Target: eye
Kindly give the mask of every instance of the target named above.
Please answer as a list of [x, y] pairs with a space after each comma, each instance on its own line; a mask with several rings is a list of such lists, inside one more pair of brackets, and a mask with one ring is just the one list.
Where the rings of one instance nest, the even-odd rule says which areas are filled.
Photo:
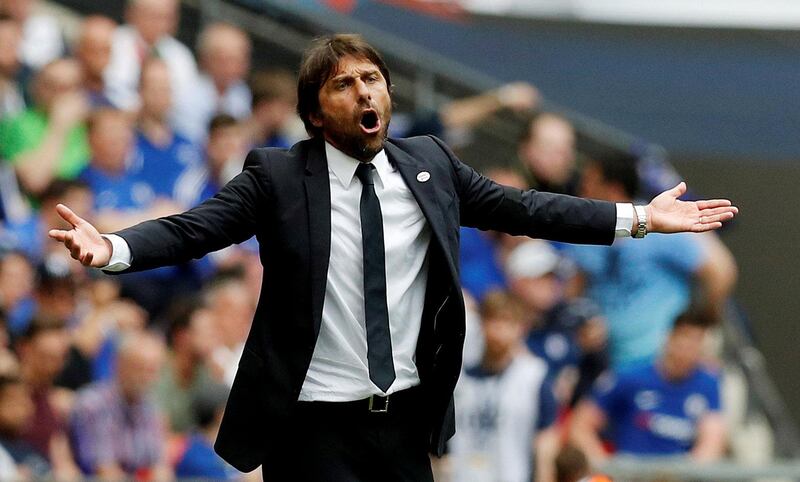
[[378, 81], [378, 76], [377, 74], [373, 74], [369, 76], [368, 75], [367, 82], [372, 83], [374, 83]]

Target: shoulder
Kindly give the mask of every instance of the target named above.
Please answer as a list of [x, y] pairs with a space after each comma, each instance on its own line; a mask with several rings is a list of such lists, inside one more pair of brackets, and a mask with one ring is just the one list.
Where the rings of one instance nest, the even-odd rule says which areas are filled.
[[437, 155], [445, 155], [449, 156], [453, 154], [443, 141], [432, 135], [425, 135], [406, 138], [391, 138], [386, 141], [412, 155], [416, 155], [422, 153], [427, 153]]
[[78, 391], [74, 404], [73, 414], [97, 414], [104, 413], [113, 405], [115, 391], [111, 384], [104, 382], [96, 382]]

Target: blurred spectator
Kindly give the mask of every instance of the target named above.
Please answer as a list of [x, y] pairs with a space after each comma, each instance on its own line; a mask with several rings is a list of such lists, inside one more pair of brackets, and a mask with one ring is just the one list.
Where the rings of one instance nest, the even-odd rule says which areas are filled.
[[194, 395], [192, 401], [194, 417], [198, 422], [198, 430], [192, 433], [187, 439], [183, 453], [175, 468], [175, 476], [183, 478], [194, 478], [218, 480], [239, 480], [239, 472], [224, 461], [215, 452], [213, 447], [225, 407], [229, 390], [225, 385], [209, 384], [202, 385]]
[[65, 417], [68, 410], [68, 395], [54, 385], [54, 380], [64, 367], [69, 347], [69, 337], [64, 323], [58, 320], [47, 320], [43, 318], [37, 318], [32, 321], [16, 343], [16, 347], [20, 362], [22, 379], [30, 389], [35, 414], [21, 436], [30, 446], [49, 461], [54, 476], [58, 479], [71, 479], [77, 477], [80, 473], [73, 460], [66, 433]]
[[527, 335], [527, 346], [535, 354], [547, 362], [549, 374], [554, 383], [554, 390], [559, 403], [566, 404], [573, 400], [576, 388], [584, 391], [608, 365], [606, 349], [606, 327], [599, 310], [592, 302], [584, 299], [565, 299], [563, 281], [558, 272], [562, 261], [555, 249], [547, 242], [540, 240], [527, 240], [512, 250], [507, 258], [506, 267], [510, 291], [522, 301], [525, 307], [529, 331]]
[[[109, 97], [116, 107], [126, 110], [136, 110], [139, 106], [139, 97], [137, 90], [143, 65], [148, 58], [160, 58], [167, 66], [172, 89], [175, 94], [174, 106], [187, 105], [195, 101], [190, 88], [197, 80], [197, 67], [191, 51], [183, 44], [173, 37], [178, 26], [179, 18], [179, 2], [175, 0], [128, 0], [125, 14], [126, 24], [117, 29], [114, 36], [110, 62], [105, 74], [107, 90]], [[179, 108], [175, 112], [179, 112], [183, 109]]]
[[545, 112], [537, 115], [531, 119], [518, 146], [518, 155], [529, 176], [530, 186], [537, 190], [569, 194], [576, 194], [578, 181], [578, 176], [575, 168], [576, 142], [575, 132], [571, 123], [565, 118], [557, 114]]
[[19, 372], [19, 362], [15, 354], [10, 349], [10, 335], [7, 329], [7, 323], [5, 318], [5, 314], [0, 308], [0, 377], [5, 376], [17, 376]]
[[691, 314], [684, 314], [676, 319], [659, 361], [639, 367], [606, 375], [598, 379], [593, 395], [579, 404], [573, 415], [570, 433], [572, 441], [595, 463], [607, 457], [600, 438], [601, 431], [606, 427], [610, 428], [611, 441], [617, 453], [639, 456], [664, 456], [687, 455], [698, 461], [713, 461], [723, 456], [726, 446], [725, 424], [720, 409], [719, 376], [701, 366], [705, 336], [710, 325], [704, 318]]
[[[460, 265], [462, 286], [480, 303], [486, 293], [494, 290], [506, 288], [506, 281], [502, 266], [508, 252], [520, 242], [530, 238], [512, 236], [502, 233], [481, 231], [475, 228], [460, 227]], [[514, 170], [500, 167], [496, 167], [487, 171], [485, 175], [496, 182], [521, 189], [528, 189], [525, 179]]]
[[143, 64], [140, 84], [141, 106], [136, 137], [136, 157], [132, 168], [137, 177], [148, 185], [156, 196], [166, 200], [171, 200], [179, 204], [173, 206], [174, 212], [179, 210], [178, 206], [189, 207], [200, 180], [197, 168], [202, 162], [201, 155], [197, 146], [171, 128], [168, 117], [175, 91], [170, 82], [170, 73], [167, 65], [162, 59], [150, 58]]
[[35, 312], [35, 302], [33, 296], [33, 292], [35, 284], [34, 269], [28, 259], [22, 254], [18, 252], [10, 252], [0, 258], [0, 307], [6, 315], [7, 329], [12, 338], [22, 332]]
[[205, 295], [205, 301], [214, 319], [216, 331], [219, 335], [220, 344], [213, 350], [212, 359], [216, 370], [222, 374], [222, 378], [228, 386], [232, 385], [248, 334], [254, 313], [256, 300], [251, 296], [243, 277], [238, 274], [223, 276], [210, 284]]
[[4, 45], [0, 52], [0, 120], [15, 115], [25, 109], [24, 86], [20, 79], [22, 68], [18, 53], [22, 38], [22, 32], [18, 24], [11, 19], [0, 17], [0, 45]]
[[61, 27], [56, 18], [47, 14], [36, 13], [37, 0], [0, 0], [0, 13], [9, 16], [21, 26], [23, 31], [23, 39], [19, 50], [23, 63], [37, 70], [65, 53], [65, 44]]
[[164, 461], [164, 435], [156, 405], [149, 395], [163, 365], [164, 353], [163, 342], [153, 334], [143, 331], [136, 331], [128, 334], [120, 343], [116, 379], [91, 385], [78, 393], [70, 421], [70, 427], [75, 455], [79, 465], [85, 474], [96, 476], [105, 480], [119, 480], [128, 476], [158, 480], [169, 479], [171, 474]]
[[98, 15], [91, 15], [84, 19], [74, 48], [76, 60], [81, 64], [84, 76], [83, 85], [90, 104], [93, 108], [102, 107], [111, 107], [112, 103], [107, 95], [104, 74], [111, 58], [111, 52], [114, 34], [117, 24], [110, 18]]
[[523, 113], [536, 108], [540, 100], [540, 94], [534, 86], [524, 82], [514, 82], [475, 95], [451, 100], [440, 105], [437, 109], [426, 112], [414, 114], [410, 120], [403, 127], [402, 116], [397, 116], [399, 121], [397, 127], [391, 129], [390, 136], [408, 137], [420, 135], [433, 135], [447, 139], [448, 144], [457, 146], [463, 145], [470, 134], [471, 129], [504, 109], [517, 113]]
[[467, 368], [460, 379], [455, 392], [456, 413], [458, 429], [448, 446], [454, 482], [503, 481], [523, 482], [532, 480], [531, 467], [536, 467], [535, 481], [552, 481], [554, 476], [553, 462], [558, 448], [558, 436], [555, 426], [557, 406], [547, 379], [547, 365], [526, 350], [523, 341], [526, 330], [524, 309], [516, 300], [502, 292], [487, 294], [481, 310], [485, 349], [480, 365]]
[[[611, 247], [598, 247], [565, 245], [563, 252], [575, 261], [580, 272], [577, 280], [578, 292], [582, 291], [600, 306], [608, 322], [611, 363], [615, 369], [653, 361], [658, 354], [674, 319], [688, 308], [692, 295], [693, 281], [697, 282], [699, 290], [698, 301], [714, 316], [718, 316], [736, 278], [736, 267], [731, 255], [714, 234], [701, 235], [681, 234], [670, 236], [655, 234], [641, 240], [617, 239]], [[588, 162], [584, 169], [581, 184], [581, 194], [586, 197], [619, 202], [634, 202], [638, 181], [635, 160], [627, 155], [609, 154]]]
[[601, 475], [591, 475], [589, 463], [584, 453], [579, 449], [571, 445], [567, 445], [562, 448], [557, 457], [555, 462], [556, 470], [556, 482], [612, 482], [611, 478]]
[[169, 349], [168, 358], [156, 387], [156, 393], [159, 404], [169, 421], [171, 431], [175, 433], [186, 432], [197, 427], [198, 420], [192, 408], [192, 401], [204, 388], [213, 383], [210, 370], [206, 363], [219, 338], [211, 315], [206, 308], [195, 300], [185, 300], [174, 306], [171, 315], [172, 321], [167, 330], [167, 341]]
[[202, 73], [194, 85], [183, 87], [194, 90], [193, 102], [185, 106], [185, 109], [176, 116], [176, 130], [196, 142], [202, 142], [206, 139], [208, 125], [215, 114], [227, 114], [241, 121], [250, 115], [252, 98], [249, 86], [245, 82], [250, 67], [251, 43], [246, 33], [237, 27], [226, 23], [213, 23], [202, 29], [197, 42], [197, 52]]
[[290, 126], [291, 121], [295, 120], [296, 94], [296, 78], [292, 73], [284, 69], [254, 72], [250, 80], [250, 87], [252, 91], [252, 114], [244, 123], [250, 144], [254, 147], [290, 147], [294, 140], [287, 137], [287, 131]]
[[208, 141], [206, 149], [206, 164], [204, 168], [202, 188], [198, 193], [196, 200], [191, 204], [196, 204], [216, 194], [221, 187], [242, 171], [248, 148], [246, 134], [242, 125], [233, 117], [227, 114], [217, 114], [212, 119], [208, 127]]
[[15, 165], [20, 184], [26, 191], [35, 196], [40, 195], [54, 178], [75, 178], [86, 164], [89, 156], [85, 130], [83, 122], [88, 114], [88, 103], [81, 92], [82, 72], [79, 64], [73, 59], [58, 59], [44, 66], [33, 80], [33, 94], [35, 105], [0, 125], [0, 157]]
[[50, 467], [46, 459], [28, 444], [21, 436], [33, 420], [34, 414], [34, 406], [29, 389], [17, 375], [10, 376], [0, 376], [0, 447], [12, 457], [13, 461], [17, 464], [18, 474], [22, 479], [45, 478], [50, 475]]
[[[51, 241], [47, 235], [48, 230], [54, 228], [64, 229], [70, 226], [57, 214], [55, 208], [57, 204], [62, 203], [71, 206], [86, 219], [93, 219], [92, 204], [93, 200], [92, 193], [87, 185], [80, 181], [70, 180], [53, 180], [40, 195], [40, 212], [31, 212], [28, 217], [15, 222], [9, 222], [6, 226], [6, 235], [10, 238], [11, 248], [24, 252], [26, 256], [36, 264], [43, 263], [50, 255], [56, 258], [71, 259], [62, 249], [57, 249], [60, 245]], [[74, 275], [82, 277], [85, 272], [83, 268], [74, 266], [74, 262], [67, 265]]]
[[111, 108], [100, 108], [93, 112], [87, 124], [89, 142], [92, 156], [89, 166], [82, 172], [80, 177], [91, 189], [94, 194], [95, 223], [101, 231], [108, 232], [115, 231], [150, 218], [171, 213], [174, 208], [170, 202], [157, 202], [155, 193], [150, 185], [133, 173], [129, 165], [132, 152], [134, 133], [133, 123], [127, 113]]

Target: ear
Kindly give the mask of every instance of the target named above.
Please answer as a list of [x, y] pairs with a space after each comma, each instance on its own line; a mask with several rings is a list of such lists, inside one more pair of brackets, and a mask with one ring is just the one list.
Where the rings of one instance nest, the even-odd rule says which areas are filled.
[[322, 128], [323, 122], [321, 116], [317, 112], [309, 114], [309, 119], [312, 125], [317, 128]]

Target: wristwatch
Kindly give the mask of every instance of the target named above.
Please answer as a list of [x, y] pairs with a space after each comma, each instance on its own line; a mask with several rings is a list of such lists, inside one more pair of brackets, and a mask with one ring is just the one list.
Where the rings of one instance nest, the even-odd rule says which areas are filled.
[[644, 238], [647, 233], [647, 213], [645, 207], [638, 205], [633, 206], [637, 216], [637, 227], [636, 232], [632, 233], [632, 237], [637, 239]]

